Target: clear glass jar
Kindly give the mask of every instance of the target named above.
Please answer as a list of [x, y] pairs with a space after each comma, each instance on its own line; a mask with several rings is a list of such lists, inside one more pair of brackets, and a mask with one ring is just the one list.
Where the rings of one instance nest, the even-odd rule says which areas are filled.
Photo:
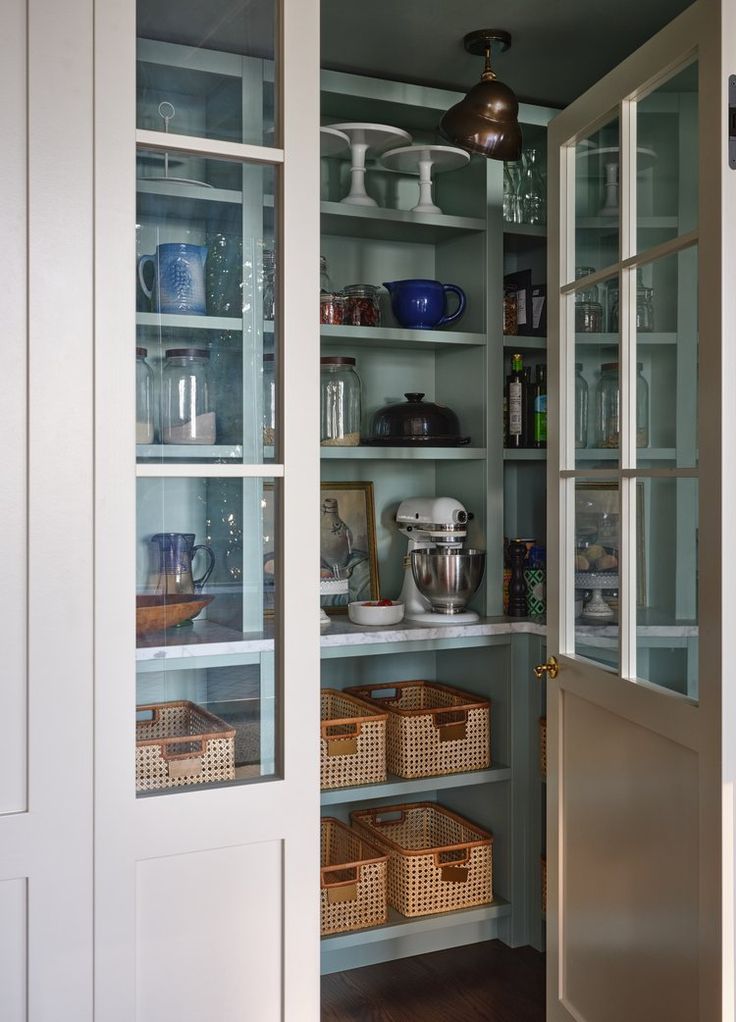
[[268, 249], [264, 249], [263, 254], [263, 288], [262, 297], [263, 319], [266, 321], [274, 321], [275, 317], [276, 292], [275, 271], [275, 255], [273, 250]]
[[[600, 333], [603, 329], [603, 307], [599, 299], [599, 287], [595, 284], [575, 292], [575, 329], [577, 333]], [[575, 269], [576, 280], [596, 272], [594, 267], [580, 266]]]
[[332, 292], [333, 290], [327, 267], [327, 261], [325, 256], [320, 256], [320, 293]]
[[[620, 410], [619, 363], [607, 363], [601, 365], [601, 376], [598, 387], [596, 410], [598, 433], [597, 443], [600, 448], [618, 449], [620, 445]], [[637, 363], [636, 409], [636, 447], [641, 448], [649, 446], [649, 386], [642, 374], [643, 364]]]
[[344, 323], [355, 326], [374, 327], [380, 326], [381, 316], [379, 298], [380, 287], [370, 284], [353, 284], [344, 288], [345, 308]]
[[263, 357], [263, 443], [264, 447], [274, 447], [276, 442], [276, 431], [277, 427], [276, 418], [276, 393], [275, 362], [274, 353], [265, 353]]
[[[644, 333], [653, 332], [655, 328], [654, 321], [654, 289], [640, 284], [637, 288], [636, 323], [636, 329], [638, 333]], [[619, 291], [617, 287], [613, 292], [611, 299], [610, 330], [616, 334], [619, 330], [620, 322], [619, 299]]]
[[321, 374], [321, 436], [320, 441], [322, 446], [358, 446], [360, 442], [362, 391], [361, 381], [355, 366], [357, 361], [353, 358], [340, 356], [329, 356], [320, 358]]
[[521, 205], [522, 209], [522, 221], [528, 224], [535, 224], [540, 225], [546, 223], [546, 190], [543, 170], [538, 150], [531, 148], [524, 153], [524, 166]]
[[153, 387], [153, 372], [145, 360], [147, 356], [147, 349], [137, 346], [136, 351], [136, 444], [151, 444], [154, 440]]
[[209, 350], [196, 348], [167, 349], [162, 378], [162, 443], [167, 444], [213, 445], [216, 441], [216, 423], [214, 395], [209, 379]]
[[582, 375], [583, 363], [576, 363], [575, 388], [575, 449], [587, 448], [589, 403], [589, 390], [587, 382]]
[[345, 319], [345, 302], [344, 298], [340, 293], [334, 292], [325, 292], [320, 294], [320, 323], [328, 325], [341, 325]]

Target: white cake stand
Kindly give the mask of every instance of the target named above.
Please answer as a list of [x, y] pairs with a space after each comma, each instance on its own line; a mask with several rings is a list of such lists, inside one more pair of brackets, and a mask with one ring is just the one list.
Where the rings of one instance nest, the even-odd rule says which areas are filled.
[[320, 155], [324, 157], [330, 157], [339, 155], [349, 149], [350, 145], [350, 139], [345, 133], [334, 128], [325, 126], [320, 128]]
[[575, 572], [575, 589], [592, 590], [591, 598], [583, 610], [583, 617], [590, 621], [607, 623], [615, 619], [615, 612], [602, 597], [602, 590], [613, 590], [619, 588], [619, 578], [617, 572], [590, 572]]
[[401, 129], [385, 125], [357, 122], [330, 125], [329, 127], [343, 133], [349, 138], [351, 150], [351, 186], [349, 194], [340, 201], [346, 203], [367, 206], [377, 206], [376, 202], [365, 192], [365, 163], [367, 155], [378, 156], [391, 146], [400, 143], [411, 144], [412, 139], [409, 133]]
[[[619, 173], [620, 151], [619, 146], [598, 146], [582, 147], [578, 146], [577, 155], [578, 159], [600, 158], [605, 168], [605, 194], [604, 203], [599, 211], [599, 215], [606, 216], [614, 216], [619, 214]], [[637, 173], [650, 167], [657, 161], [657, 155], [654, 149], [640, 145], [637, 149]]]
[[454, 170], [468, 164], [471, 156], [464, 150], [454, 147], [438, 145], [412, 145], [389, 150], [381, 158], [382, 164], [388, 169], [403, 173], [419, 175], [419, 202], [411, 211], [417, 213], [433, 213], [442, 214], [442, 210], [432, 201], [432, 172], [439, 173]]

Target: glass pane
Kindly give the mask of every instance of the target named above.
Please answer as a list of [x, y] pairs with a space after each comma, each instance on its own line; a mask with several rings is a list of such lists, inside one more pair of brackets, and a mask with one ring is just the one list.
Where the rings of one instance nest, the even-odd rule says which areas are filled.
[[698, 194], [698, 65], [695, 61], [637, 104], [637, 250], [642, 251], [675, 236], [689, 232], [697, 227]]
[[619, 661], [618, 639], [619, 629], [618, 606], [619, 577], [618, 570], [620, 547], [620, 507], [618, 482], [614, 481], [601, 482], [579, 479], [575, 485], [575, 612], [576, 626], [575, 653], [609, 667], [617, 668]]
[[[213, 782], [224, 783], [275, 773], [276, 748], [275, 643], [278, 574], [277, 563], [278, 482], [272, 479], [196, 478], [142, 478], [137, 481], [137, 741], [137, 769], [136, 786], [138, 791], [166, 791]], [[211, 750], [206, 739], [194, 739], [202, 733], [220, 735]], [[151, 739], [180, 738], [163, 745]]]
[[138, 155], [136, 306], [138, 400], [136, 438], [138, 461], [241, 461], [257, 463], [278, 458], [276, 310], [276, 252], [275, 169], [187, 156], [186, 175], [193, 180], [189, 183], [167, 179], [161, 154], [142, 150]]
[[583, 286], [568, 301], [574, 302], [575, 340], [575, 364], [570, 368], [574, 375], [575, 411], [575, 454], [576, 468], [611, 468], [616, 466], [619, 456], [618, 388], [619, 384], [619, 330], [617, 318], [618, 275], [597, 285]]
[[698, 482], [694, 479], [659, 479], [641, 479], [637, 483], [637, 622], [637, 676], [672, 690], [695, 697], [698, 693], [698, 588], [697, 565], [698, 535]]
[[639, 467], [695, 467], [698, 461], [697, 438], [698, 346], [698, 257], [696, 247], [686, 250], [642, 267], [637, 272], [637, 463]]
[[576, 278], [616, 263], [619, 255], [619, 121], [617, 117], [593, 135], [577, 143], [575, 165], [576, 184], [575, 201], [575, 254]]
[[251, 0], [247, 4], [216, 0], [206, 4], [172, 4], [162, 0], [137, 0], [137, 128], [142, 129], [261, 145], [277, 145], [277, 107], [274, 62], [276, 30], [276, 0]]

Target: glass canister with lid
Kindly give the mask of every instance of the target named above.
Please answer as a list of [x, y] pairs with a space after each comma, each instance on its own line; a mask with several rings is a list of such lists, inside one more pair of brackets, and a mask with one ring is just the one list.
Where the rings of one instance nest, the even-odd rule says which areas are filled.
[[[643, 285], [642, 270], [638, 267], [637, 276], [636, 329], [638, 333], [650, 333], [655, 331], [654, 288]], [[618, 332], [620, 325], [619, 291], [617, 283], [611, 294], [610, 325], [611, 332]]]
[[345, 302], [344, 323], [352, 326], [375, 327], [380, 326], [381, 317], [379, 297], [380, 287], [370, 284], [353, 284], [345, 287], [343, 293]]
[[[620, 445], [620, 407], [619, 362], [602, 363], [596, 403], [597, 443], [600, 448], [618, 449]], [[637, 363], [636, 408], [636, 446], [640, 448], [649, 447], [649, 386], [643, 375], [643, 363]]]
[[356, 368], [356, 361], [353, 357], [339, 356], [327, 356], [320, 359], [321, 377], [321, 434], [320, 441], [322, 446], [359, 446], [360, 440], [362, 405], [362, 384]]
[[214, 395], [209, 376], [209, 351], [201, 348], [178, 348], [167, 350], [162, 377], [162, 443], [167, 444], [185, 444], [210, 445], [216, 442], [216, 421]]
[[142, 347], [136, 347], [136, 444], [152, 444], [154, 440], [153, 385], [153, 374], [151, 368], [146, 361], [147, 349]]
[[[594, 284], [575, 292], [575, 329], [577, 333], [600, 333], [603, 329], [603, 307], [599, 299], [599, 290], [598, 285]], [[575, 271], [576, 279], [580, 279], [595, 273], [595, 268], [588, 266], [576, 266]]]

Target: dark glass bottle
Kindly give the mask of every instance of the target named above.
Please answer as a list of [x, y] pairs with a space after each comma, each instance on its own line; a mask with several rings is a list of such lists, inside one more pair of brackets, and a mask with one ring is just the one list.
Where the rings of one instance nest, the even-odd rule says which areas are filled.
[[536, 448], [547, 448], [547, 398], [546, 365], [537, 363], [535, 380], [532, 390], [532, 397], [530, 403], [533, 426], [532, 433], [532, 446]]
[[523, 389], [522, 393], [523, 413], [523, 421], [524, 425], [522, 441], [523, 448], [529, 448], [533, 446], [534, 428], [534, 409], [532, 391], [533, 386], [532, 379], [532, 367], [528, 365], [523, 367]]
[[511, 570], [511, 575], [509, 583], [509, 598], [508, 615], [512, 617], [527, 617], [527, 602], [526, 585], [524, 579], [524, 570], [527, 553], [527, 547], [524, 541], [516, 539], [509, 542], [509, 555]]
[[511, 373], [507, 381], [507, 448], [523, 448], [525, 429], [524, 385], [522, 359], [521, 354], [514, 354], [512, 358]]

